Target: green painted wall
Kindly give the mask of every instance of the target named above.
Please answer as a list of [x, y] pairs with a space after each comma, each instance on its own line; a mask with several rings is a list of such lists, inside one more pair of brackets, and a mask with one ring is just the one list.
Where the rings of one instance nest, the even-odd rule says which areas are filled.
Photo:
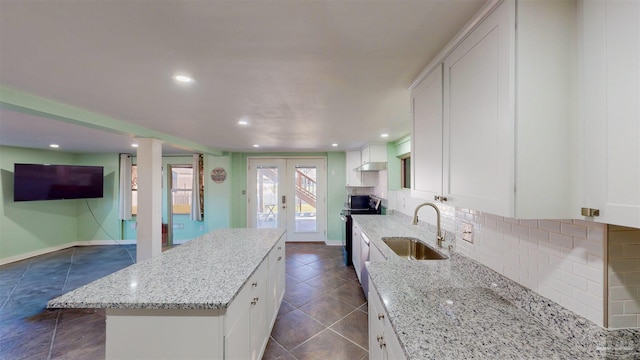
[[[8, 147], [0, 147], [0, 179], [2, 183], [0, 217], [0, 259], [3, 259], [62, 246], [78, 241], [101, 240], [110, 238], [100, 228], [101, 224], [112, 236], [120, 237], [119, 224], [117, 217], [117, 209], [113, 209], [117, 201], [117, 155], [82, 155], [62, 152]], [[43, 163], [73, 165], [96, 165], [105, 167], [105, 191], [102, 199], [13, 202], [13, 171], [14, 163]], [[87, 208], [87, 201], [99, 221], [104, 222], [98, 225]]]
[[76, 164], [81, 165], [104, 166], [104, 197], [100, 199], [77, 200], [78, 240], [82, 241], [89, 240], [118, 240], [122, 238], [120, 222], [118, 215], [119, 167], [119, 154], [78, 154]]
[[328, 195], [327, 205], [328, 217], [328, 224], [327, 239], [329, 242], [341, 244], [344, 224], [339, 218], [339, 212], [343, 209], [346, 198], [346, 192], [345, 188], [346, 182], [346, 154], [343, 152], [328, 152], [327, 157]]

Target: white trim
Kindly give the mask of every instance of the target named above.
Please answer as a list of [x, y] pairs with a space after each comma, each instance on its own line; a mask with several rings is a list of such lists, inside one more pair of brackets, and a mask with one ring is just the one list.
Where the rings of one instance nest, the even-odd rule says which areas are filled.
[[342, 241], [340, 240], [325, 240], [325, 245], [328, 246], [342, 246]]
[[3, 265], [27, 259], [33, 257], [46, 254], [76, 246], [84, 246], [107, 245], [132, 245], [136, 244], [136, 240], [90, 240], [86, 241], [78, 241], [34, 251], [5, 258], [0, 259], [0, 265]]

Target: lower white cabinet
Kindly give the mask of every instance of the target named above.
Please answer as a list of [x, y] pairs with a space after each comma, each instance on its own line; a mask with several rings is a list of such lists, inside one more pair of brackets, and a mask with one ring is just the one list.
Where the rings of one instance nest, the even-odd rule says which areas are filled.
[[378, 359], [383, 360], [398, 360], [407, 359], [389, 321], [388, 316], [380, 298], [370, 278], [369, 280], [369, 295], [368, 299], [369, 303], [369, 359], [374, 360]]
[[268, 338], [267, 329], [267, 302], [266, 289], [268, 263], [265, 259], [249, 280], [243, 287], [228, 309], [225, 321], [225, 359], [260, 359], [265, 344]]
[[285, 245], [284, 238], [279, 241], [240, 291], [227, 310], [225, 322], [224, 359], [249, 359], [254, 360], [261, 359], [284, 294], [285, 269], [284, 264]]
[[267, 299], [267, 317], [270, 327], [272, 327], [275, 321], [284, 295], [285, 277], [285, 241], [283, 237], [276, 245], [269, 255], [269, 274], [267, 290], [268, 290]]

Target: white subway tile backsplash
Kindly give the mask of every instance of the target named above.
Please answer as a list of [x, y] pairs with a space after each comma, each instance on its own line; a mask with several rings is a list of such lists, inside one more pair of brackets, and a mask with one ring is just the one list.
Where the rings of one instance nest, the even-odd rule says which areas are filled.
[[610, 301], [609, 306], [609, 315], [620, 315], [624, 314], [624, 301]]
[[609, 286], [609, 300], [633, 300], [637, 297], [637, 292], [635, 288], [628, 288], [624, 286]]
[[586, 238], [587, 236], [587, 227], [583, 226], [574, 225], [574, 224], [561, 223], [561, 234], [568, 235], [573, 237], [582, 238]]
[[539, 220], [538, 223], [538, 227], [541, 229], [546, 230], [550, 232], [553, 232], [560, 233], [560, 222], [556, 221], [548, 220]]
[[587, 281], [588, 280], [583, 277], [574, 274], [566, 271], [562, 271], [561, 273], [561, 277], [562, 281], [574, 287], [586, 292], [587, 288]]
[[633, 328], [638, 326], [637, 315], [614, 315], [609, 317], [609, 326], [615, 328]]
[[573, 244], [573, 239], [571, 236], [563, 235], [556, 233], [550, 233], [549, 235], [549, 239], [550, 243], [557, 245], [564, 248], [569, 249], [573, 248], [574, 242]]
[[538, 220], [534, 219], [522, 219], [518, 221], [520, 224], [529, 228], [537, 228], [538, 226]]
[[600, 270], [578, 263], [573, 263], [573, 273], [588, 280], [598, 283], [603, 284], [604, 279], [603, 273], [601, 268]]
[[624, 281], [625, 285], [632, 287], [634, 286], [638, 288], [640, 288], [640, 272], [627, 272], [629, 273], [624, 273]]
[[[605, 306], [604, 272], [606, 252], [604, 248], [607, 226], [603, 224], [579, 220], [513, 219], [482, 212], [439, 204], [442, 215], [443, 229], [456, 233], [456, 251], [475, 260], [580, 315], [585, 317], [599, 325], [604, 326]], [[399, 192], [394, 203], [400, 205], [406, 203], [405, 207], [397, 210], [411, 216], [414, 208], [423, 200], [413, 199], [406, 193]], [[462, 221], [469, 222], [474, 226], [474, 244], [462, 241], [459, 227]], [[428, 211], [420, 211], [420, 219], [434, 225], [435, 215]], [[630, 269], [632, 265], [623, 262], [623, 269]]]
[[640, 314], [640, 299], [636, 299], [634, 300], [623, 301], [624, 314]]

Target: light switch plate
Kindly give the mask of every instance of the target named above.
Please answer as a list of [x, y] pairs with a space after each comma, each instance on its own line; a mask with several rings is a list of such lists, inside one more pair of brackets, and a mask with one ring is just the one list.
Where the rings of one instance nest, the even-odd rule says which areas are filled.
[[462, 222], [461, 226], [462, 228], [462, 239], [470, 243], [473, 243], [473, 225], [470, 223]]

